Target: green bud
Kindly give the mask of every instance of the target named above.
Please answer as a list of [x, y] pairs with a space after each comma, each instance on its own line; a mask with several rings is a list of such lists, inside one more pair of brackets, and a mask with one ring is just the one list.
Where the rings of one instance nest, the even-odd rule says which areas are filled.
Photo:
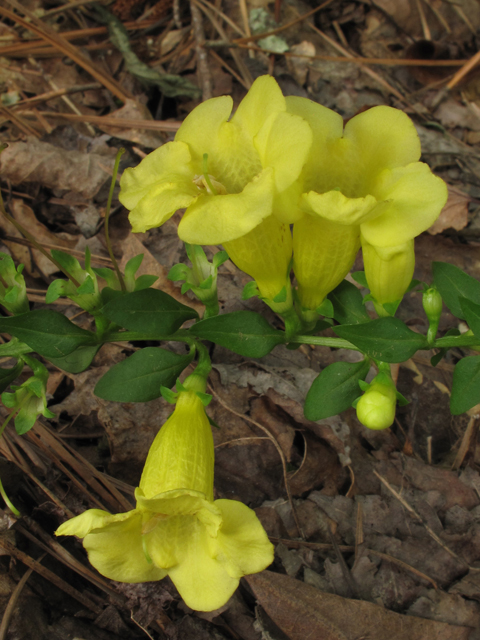
[[25, 281], [22, 273], [24, 266], [23, 264], [16, 268], [12, 259], [8, 254], [0, 253], [0, 303], [8, 310], [15, 315], [28, 312], [29, 308], [28, 298], [27, 298]]
[[374, 430], [386, 429], [392, 425], [395, 417], [396, 403], [396, 391], [393, 383], [377, 382], [375, 378], [364, 394], [358, 401], [356, 406], [357, 418], [365, 427]]
[[427, 334], [427, 339], [429, 343], [433, 343], [437, 332], [443, 305], [442, 297], [436, 288], [431, 287], [424, 291], [422, 301], [423, 307], [429, 322], [429, 328]]

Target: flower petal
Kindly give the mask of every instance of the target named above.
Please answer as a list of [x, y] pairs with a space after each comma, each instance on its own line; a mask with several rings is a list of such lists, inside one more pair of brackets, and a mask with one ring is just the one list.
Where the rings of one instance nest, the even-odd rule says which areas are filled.
[[168, 570], [168, 574], [174, 583], [187, 606], [195, 610], [204, 611], [211, 611], [219, 608], [227, 602], [238, 586], [239, 580], [230, 576], [221, 562], [213, 557], [213, 551], [212, 547], [215, 543], [215, 539], [211, 538], [206, 529], [198, 520], [192, 520], [191, 524], [184, 527], [179, 526], [175, 538], [177, 545], [183, 549], [182, 561]]
[[180, 392], [174, 412], [160, 430], [150, 448], [139, 485], [146, 498], [152, 498], [167, 491], [185, 489], [199, 492], [213, 502], [213, 481], [214, 447], [210, 424], [206, 415], [204, 407], [199, 397], [193, 392]]
[[132, 232], [144, 232], [152, 228], [159, 227], [174, 214], [177, 210], [188, 206], [197, 199], [199, 193], [191, 179], [178, 179], [174, 182], [165, 182], [150, 186], [148, 192], [132, 210], [129, 215], [129, 220], [132, 226]]
[[280, 88], [274, 78], [268, 75], [264, 75], [256, 79], [252, 86], [245, 97], [241, 102], [239, 106], [230, 122], [245, 131], [251, 139], [260, 131], [266, 120], [272, 114], [286, 111], [286, 103]]
[[206, 499], [203, 493], [181, 489], [172, 491], [168, 491], [150, 499], [144, 498], [142, 490], [137, 488], [135, 492], [138, 508], [153, 513], [163, 516], [196, 516], [207, 528], [211, 536], [216, 536], [218, 530], [222, 523], [222, 518], [221, 513], [214, 503]]
[[191, 164], [191, 156], [188, 146], [181, 142], [170, 142], [160, 147], [145, 157], [136, 168], [127, 168], [123, 173], [120, 181], [121, 189], [119, 196], [120, 202], [129, 210], [134, 209], [156, 183], [175, 184], [177, 180], [193, 179], [193, 172]]
[[402, 111], [388, 106], [375, 106], [361, 113], [349, 120], [345, 126], [344, 137], [352, 142], [352, 152], [357, 157], [363, 172], [368, 173], [373, 172], [378, 173], [381, 169], [400, 167], [419, 160], [421, 153], [420, 141], [412, 120]]
[[217, 537], [217, 548], [218, 552], [217, 559], [222, 562], [229, 575], [235, 578], [262, 571], [273, 562], [274, 549], [262, 525], [253, 510], [240, 502], [232, 500], [221, 499], [215, 501], [214, 505], [219, 508], [223, 516], [223, 523]]
[[376, 182], [372, 191], [377, 200], [387, 201], [384, 210], [381, 215], [362, 224], [362, 234], [369, 243], [378, 247], [384, 247], [402, 244], [417, 236], [430, 227], [437, 218], [448, 197], [447, 185], [440, 178], [434, 175], [425, 163], [412, 163], [407, 166], [383, 171]]
[[135, 512], [134, 510], [124, 513], [118, 514], [114, 514], [98, 509], [90, 509], [77, 516], [66, 521], [56, 530], [55, 535], [73, 535], [83, 539], [91, 530], [100, 529], [113, 522], [121, 522], [130, 518]]
[[85, 537], [83, 543], [88, 553], [90, 563], [103, 575], [113, 580], [129, 583], [135, 583], [159, 580], [166, 576], [166, 572], [148, 561], [142, 543], [142, 514], [137, 511], [129, 512], [129, 517], [122, 521], [115, 521], [105, 525], [101, 528], [94, 530]]
[[241, 237], [253, 229], [272, 212], [273, 194], [274, 189], [272, 169], [265, 169], [262, 173], [249, 183], [241, 193], [215, 196], [200, 196], [197, 201], [190, 205], [179, 225], [178, 230], [179, 237], [186, 242], [193, 244], [220, 244]]
[[283, 112], [268, 118], [256, 137], [254, 141], [264, 167], [273, 167], [275, 172], [275, 184], [277, 191], [281, 192], [287, 188], [297, 179], [308, 156], [312, 142], [312, 132], [308, 123], [302, 117]]
[[347, 225], [357, 225], [369, 219], [377, 213], [379, 205], [383, 208], [383, 203], [377, 203], [376, 199], [370, 195], [360, 198], [348, 198], [339, 191], [334, 190], [321, 194], [311, 191], [303, 195], [302, 199], [304, 204], [320, 217], [330, 220], [338, 224]]
[[232, 110], [233, 102], [231, 96], [222, 96], [207, 100], [196, 107], [185, 119], [176, 134], [175, 141], [187, 143], [191, 153], [193, 162], [201, 168], [204, 153], [211, 155], [215, 147], [220, 130], [222, 126], [228, 119]]

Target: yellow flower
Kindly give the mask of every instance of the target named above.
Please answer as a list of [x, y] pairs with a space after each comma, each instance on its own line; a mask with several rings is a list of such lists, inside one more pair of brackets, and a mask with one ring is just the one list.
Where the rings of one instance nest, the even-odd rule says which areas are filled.
[[[230, 120], [233, 103], [230, 96], [214, 98], [196, 107], [183, 122], [173, 142], [167, 143], [147, 156], [136, 168], [125, 170], [121, 180], [120, 200], [130, 211], [130, 220], [134, 232], [142, 232], [161, 225], [179, 209], [187, 208], [178, 228], [179, 237], [187, 243], [209, 245], [222, 244], [240, 268], [257, 280], [261, 294], [267, 298], [274, 298], [286, 284], [287, 271], [292, 252], [289, 225], [300, 214], [296, 208], [287, 205], [298, 196], [297, 180], [305, 162], [312, 140], [311, 129], [302, 117], [287, 112], [285, 99], [275, 80], [268, 75], [256, 80]], [[275, 241], [265, 241], [271, 234]], [[255, 249], [259, 246], [263, 247], [260, 253]]]
[[[412, 122], [402, 111], [386, 106], [374, 107], [352, 118], [344, 128], [341, 116], [305, 98], [287, 97], [287, 108], [290, 113], [303, 117], [311, 126], [313, 133], [313, 144], [303, 172], [304, 190], [300, 203], [306, 215], [295, 223], [293, 233], [294, 269], [299, 285], [298, 294], [302, 307], [315, 309], [330, 291], [341, 282], [352, 266], [361, 242], [367, 257], [365, 266], [367, 281], [378, 289], [375, 270], [380, 261], [399, 270], [403, 259], [404, 273], [395, 277], [392, 287], [401, 298], [408, 285], [407, 273], [412, 270], [411, 249], [413, 239], [431, 225], [438, 216], [447, 198], [446, 184], [434, 175], [426, 164], [418, 162], [421, 152], [419, 139]], [[403, 253], [402, 259], [392, 262], [393, 257]], [[388, 282], [383, 282], [380, 289], [388, 288]], [[388, 278], [394, 278], [392, 269]]]
[[200, 399], [194, 391], [180, 391], [174, 411], [156, 437], [150, 449], [140, 483], [135, 493], [136, 508], [126, 513], [115, 515], [96, 509], [89, 510], [61, 525], [55, 534], [81, 536], [92, 565], [103, 575], [116, 581], [133, 583], [159, 580], [169, 575], [187, 605], [193, 609], [204, 611], [217, 609], [227, 602], [237, 587], [241, 576], [264, 570], [273, 561], [273, 548], [253, 510], [234, 500], [213, 500], [213, 476], [214, 452], [211, 428]]

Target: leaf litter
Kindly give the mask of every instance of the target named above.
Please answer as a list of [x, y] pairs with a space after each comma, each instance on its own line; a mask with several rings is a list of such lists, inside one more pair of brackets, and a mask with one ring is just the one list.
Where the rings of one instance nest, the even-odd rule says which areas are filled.
[[[3, 517], [1, 555], [17, 558], [13, 565], [3, 561], [0, 570], [0, 607], [3, 613], [11, 602], [6, 639], [83, 637], [105, 640], [146, 637], [181, 640], [286, 638], [451, 640], [480, 638], [480, 461], [476, 437], [467, 440], [456, 472], [452, 470], [470, 418], [449, 416], [447, 390], [451, 384], [452, 355], [435, 369], [419, 354], [398, 370], [398, 389], [413, 401], [398, 413], [399, 424], [389, 432], [369, 432], [359, 425], [352, 410], [315, 424], [302, 416], [304, 396], [316, 374], [343, 354], [305, 345], [293, 352], [280, 345], [257, 362], [213, 346], [212, 402], [209, 412], [221, 429], [215, 429], [217, 497], [240, 499], [255, 508], [277, 548], [276, 559], [269, 571], [247, 578], [223, 610], [206, 615], [187, 611], [169, 581], [136, 585], [115, 584], [94, 574], [77, 542], [57, 543], [51, 535], [62, 518], [90, 507], [121, 511], [129, 508], [148, 447], [171, 408], [161, 399], [144, 404], [106, 402], [92, 395], [96, 380], [139, 347], [114, 343], [101, 349], [88, 373], [64, 374], [51, 365], [50, 405], [57, 419], [39, 422], [29, 436], [21, 439], [8, 427], [0, 445], [3, 478], [9, 494], [30, 517], [17, 521]], [[95, 266], [110, 266], [103, 238], [102, 217], [116, 148], [127, 146], [121, 169], [135, 165], [143, 155], [172, 138], [182, 119], [204, 98], [230, 92], [237, 105], [256, 74], [274, 73], [286, 93], [312, 98], [348, 118], [375, 104], [392, 104], [414, 116], [422, 142], [423, 159], [450, 184], [450, 200], [429, 234], [418, 239], [416, 277], [430, 282], [430, 260], [446, 260], [480, 278], [478, 255], [480, 179], [478, 143], [478, 77], [473, 71], [454, 81], [454, 74], [473, 57], [471, 36], [480, 24], [477, 4], [467, 0], [453, 4], [380, 0], [374, 3], [275, 3], [223, 0], [221, 4], [197, 2], [205, 38], [199, 42], [193, 14], [174, 1], [123, 0], [97, 8], [78, 2], [69, 7], [41, 0], [20, 4], [12, 0], [1, 15], [14, 15], [2, 25], [1, 140], [10, 146], [0, 155], [1, 186], [11, 212], [46, 247], [81, 252], [90, 245]], [[199, 302], [184, 299], [167, 277], [169, 266], [186, 258], [176, 235], [177, 216], [161, 229], [134, 237], [120, 208], [116, 208], [111, 221], [114, 250], [122, 265], [139, 253], [145, 253], [141, 272], [160, 276], [156, 285], [202, 313]], [[2, 248], [25, 265], [31, 299], [39, 309], [55, 270], [6, 220], [0, 223]], [[219, 294], [223, 312], [254, 310], [262, 313], [277, 328], [280, 320], [257, 300], [241, 301], [241, 291], [248, 278], [228, 262], [219, 269]], [[424, 333], [420, 295], [414, 293], [400, 307], [399, 316]], [[271, 40], [244, 40], [255, 28], [253, 10], [275, 31], [276, 55], [270, 53]], [[65, 300], [56, 301], [69, 318], [77, 315], [79, 309]], [[440, 327], [449, 328], [454, 318], [445, 310]], [[382, 59], [382, 64], [362, 64], [361, 58]], [[24, 585], [25, 565], [36, 567]], [[448, 81], [450, 91], [447, 99], [440, 94]], [[88, 329], [81, 315], [74, 321]]]

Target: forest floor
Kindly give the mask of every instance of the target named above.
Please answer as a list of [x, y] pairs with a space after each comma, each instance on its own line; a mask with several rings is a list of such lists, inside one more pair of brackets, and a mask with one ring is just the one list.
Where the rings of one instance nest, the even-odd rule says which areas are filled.
[[[411, 403], [398, 410], [394, 427], [382, 432], [369, 431], [358, 423], [353, 408], [334, 418], [311, 423], [302, 416], [305, 395], [317, 373], [333, 361], [358, 359], [356, 352], [304, 345], [296, 351], [278, 345], [269, 355], [254, 362], [212, 344], [211, 404], [207, 411], [220, 428], [216, 430], [215, 495], [240, 500], [255, 509], [276, 547], [275, 562], [266, 572], [243, 579], [237, 592], [221, 610], [206, 614], [187, 609], [170, 581], [132, 585], [112, 582], [94, 572], [78, 539], [55, 539], [53, 532], [66, 517], [92, 507], [118, 512], [129, 510], [150, 443], [172, 409], [162, 398], [144, 404], [107, 402], [93, 395], [96, 382], [111, 367], [139, 348], [136, 344], [106, 344], [85, 373], [69, 374], [49, 365], [48, 399], [56, 419], [40, 419], [28, 434], [19, 437], [9, 424], [0, 443], [0, 478], [22, 517], [0, 510], [0, 640], [127, 640], [146, 637], [173, 640], [363, 640], [480, 640], [480, 453], [477, 415], [450, 416], [449, 399], [454, 364], [462, 354], [454, 349], [434, 368], [426, 351], [394, 369], [399, 390]], [[449, 184], [450, 198], [437, 223], [416, 241], [416, 278], [431, 283], [431, 261], [446, 261], [480, 279], [480, 85], [479, 56], [480, 4], [474, 0], [308, 0], [100, 0], [103, 9], [90, 0], [0, 0], [0, 142], [10, 145], [0, 157], [1, 190], [9, 211], [45, 249], [59, 248], [81, 258], [89, 246], [94, 267], [112, 266], [105, 246], [104, 215], [115, 155], [120, 146], [127, 148], [119, 170], [135, 165], [150, 151], [172, 139], [182, 120], [203, 99], [230, 93], [237, 106], [255, 78], [267, 72], [275, 77], [285, 94], [310, 98], [348, 118], [376, 104], [402, 108], [415, 122], [422, 144], [422, 159]], [[200, 311], [203, 307], [166, 279], [171, 265], [187, 260], [184, 245], [177, 237], [178, 214], [159, 229], [133, 235], [116, 190], [110, 226], [114, 252], [121, 266], [138, 253], [145, 253], [140, 272], [159, 276], [156, 286]], [[24, 265], [29, 297], [35, 308], [43, 308], [47, 285], [57, 276], [56, 267], [0, 215], [0, 249]], [[222, 313], [249, 308], [263, 313], [275, 327], [282, 322], [257, 299], [241, 301], [241, 292], [249, 278], [228, 261], [219, 270], [218, 288]], [[420, 293], [408, 294], [397, 313], [414, 331], [427, 331]], [[88, 319], [64, 297], [54, 307], [88, 329]], [[446, 310], [441, 318], [440, 333], [459, 324]]]

